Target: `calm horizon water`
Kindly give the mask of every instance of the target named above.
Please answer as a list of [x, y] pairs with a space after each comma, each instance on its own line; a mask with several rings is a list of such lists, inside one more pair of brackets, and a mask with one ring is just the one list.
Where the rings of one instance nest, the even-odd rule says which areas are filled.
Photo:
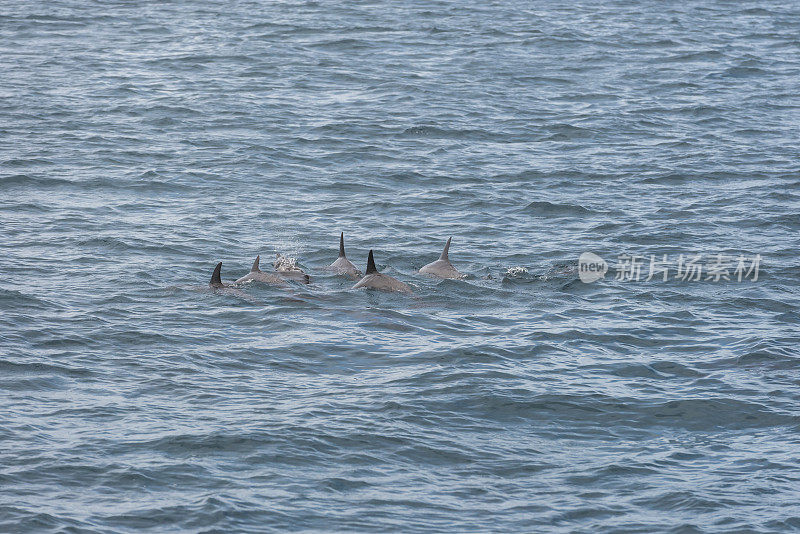
[[[211, 532], [786, 532], [800, 528], [800, 4], [793, 2], [516, 1], [302, 2], [196, 1], [8, 2], [0, 10], [0, 532]], [[212, 270], [220, 260], [225, 282], [244, 276], [259, 253], [266, 271], [278, 252], [294, 259], [311, 275], [311, 284], [274, 287], [256, 283], [220, 292], [208, 288]], [[363, 290], [324, 269], [337, 258], [339, 233], [344, 231], [349, 258], [362, 270], [372, 249], [379, 269], [413, 286], [414, 295]], [[415, 273], [438, 256], [451, 235], [450, 258], [465, 280], [436, 280]], [[578, 257], [589, 251], [611, 266], [604, 278], [589, 284], [579, 280]], [[681, 280], [676, 263], [699, 256], [700, 279]], [[734, 263], [718, 281], [709, 270], [720, 254]], [[650, 261], [667, 255], [668, 280], [650, 273]], [[735, 270], [739, 256], [760, 268], [739, 280]], [[642, 261], [638, 280], [625, 266], [626, 254]]]

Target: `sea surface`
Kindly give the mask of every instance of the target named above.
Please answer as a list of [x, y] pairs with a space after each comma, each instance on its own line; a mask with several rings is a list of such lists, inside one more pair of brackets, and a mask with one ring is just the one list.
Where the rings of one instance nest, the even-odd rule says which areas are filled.
[[[406, 1], [6, 1], [0, 3], [0, 532], [117, 533], [168, 532], [786, 532], [800, 529], [800, 3], [794, 1]], [[246, 274], [257, 254], [267, 271], [278, 252], [292, 258], [313, 277], [310, 284], [209, 289], [210, 272], [220, 260], [225, 282]], [[351, 289], [353, 282], [323, 269], [337, 258], [339, 233], [344, 232], [348, 255], [363, 271], [371, 248], [380, 270], [413, 286], [414, 295]], [[467, 278], [439, 281], [415, 273], [437, 257], [451, 235], [450, 260]], [[594, 252], [609, 265], [604, 279], [581, 282], [578, 257]], [[668, 280], [649, 271], [666, 256]]]

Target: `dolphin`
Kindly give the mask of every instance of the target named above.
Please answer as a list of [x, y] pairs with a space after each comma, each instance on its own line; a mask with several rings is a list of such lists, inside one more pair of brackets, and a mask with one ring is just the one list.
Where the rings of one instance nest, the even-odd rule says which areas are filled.
[[297, 281], [301, 283], [308, 284], [310, 283], [310, 277], [298, 267], [293, 259], [285, 257], [278, 253], [274, 265], [275, 270], [281, 277]]
[[256, 304], [260, 303], [245, 292], [235, 288], [232, 283], [222, 282], [221, 277], [221, 272], [222, 262], [219, 262], [214, 269], [209, 285], [213, 291], [235, 296]]
[[406, 284], [388, 275], [383, 274], [377, 271], [375, 264], [372, 250], [369, 250], [368, 261], [364, 277], [352, 287], [352, 289], [367, 288], [379, 289], [389, 291], [395, 291], [408, 293], [412, 293], [411, 288]]
[[343, 231], [340, 236], [339, 254], [338, 259], [331, 264], [329, 268], [338, 274], [347, 276], [355, 280], [361, 279], [362, 274], [356, 267], [355, 265], [346, 258], [344, 244]]
[[236, 284], [240, 284], [246, 282], [253, 281], [277, 285], [285, 285], [286, 281], [276, 274], [266, 273], [260, 270], [259, 265], [260, 259], [260, 255], [256, 257], [256, 258], [249, 273], [235, 281]]
[[448, 255], [450, 245], [452, 237], [449, 237], [439, 259], [426, 265], [419, 269], [419, 273], [426, 274], [440, 278], [457, 279], [461, 279], [465, 277], [465, 275], [461, 273], [450, 263]]

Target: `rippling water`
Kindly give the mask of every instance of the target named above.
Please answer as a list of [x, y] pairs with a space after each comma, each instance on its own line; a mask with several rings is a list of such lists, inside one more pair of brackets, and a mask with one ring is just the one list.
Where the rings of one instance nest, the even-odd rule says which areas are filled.
[[[278, 531], [470, 531], [779, 532], [800, 528], [800, 317], [798, 241], [800, 226], [800, 9], [796, 2], [494, 2], [478, 6], [465, 2], [78, 2], [10, 2], [0, 7], [0, 419], [0, 530], [7, 532]], [[757, 281], [615, 280], [618, 255], [697, 255], [762, 256]], [[251, 284], [234, 291], [212, 292], [207, 286], [213, 266], [223, 260], [223, 280], [244, 275], [257, 253], [267, 260], [279, 252], [294, 257], [312, 276], [312, 284], [281, 289]], [[414, 296], [350, 290], [352, 283], [322, 270], [336, 258], [339, 232], [344, 230], [350, 258], [363, 270], [369, 248], [383, 271], [413, 285]], [[451, 259], [468, 279], [437, 281], [413, 273], [436, 257], [451, 234]], [[577, 257], [590, 250], [613, 264], [604, 280], [587, 285], [578, 279]]]

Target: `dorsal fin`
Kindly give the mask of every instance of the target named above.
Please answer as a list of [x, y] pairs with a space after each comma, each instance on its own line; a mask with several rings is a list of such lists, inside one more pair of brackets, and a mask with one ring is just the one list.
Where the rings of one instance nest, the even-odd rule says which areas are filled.
[[343, 231], [340, 236], [340, 238], [339, 257], [342, 258], [346, 257], [345, 254]]
[[222, 286], [221, 277], [221, 270], [222, 262], [219, 262], [216, 266], [214, 270], [211, 278], [210, 285], [217, 287]]
[[259, 264], [260, 260], [260, 255], [258, 255], [255, 259], [253, 264], [251, 268], [251, 272], [260, 272]]
[[440, 260], [450, 261], [449, 260], [448, 253], [452, 237], [449, 237], [447, 241], [445, 246], [440, 256]]
[[367, 265], [365, 273], [365, 275], [367, 275], [378, 272], [376, 268], [374, 260], [373, 252], [371, 249], [369, 252]]

